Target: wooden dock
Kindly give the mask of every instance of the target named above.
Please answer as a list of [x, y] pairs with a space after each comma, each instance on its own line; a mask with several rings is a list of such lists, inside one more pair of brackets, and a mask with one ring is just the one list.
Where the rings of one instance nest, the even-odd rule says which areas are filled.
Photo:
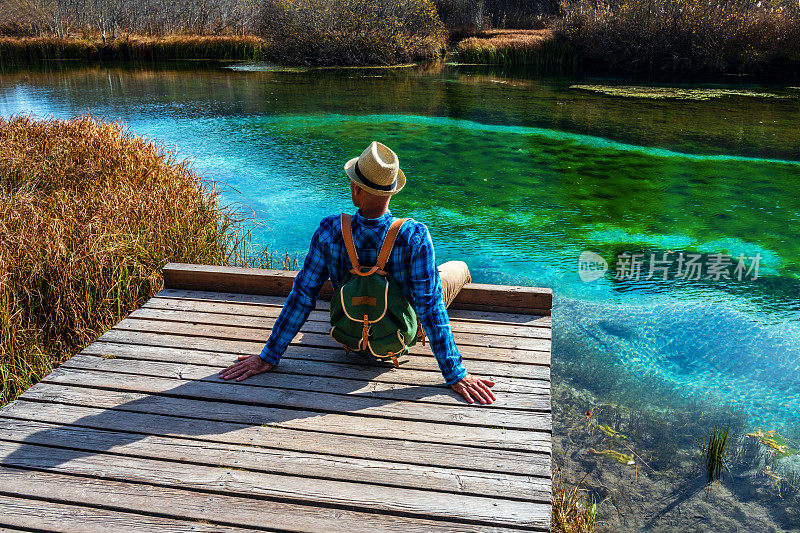
[[[471, 407], [445, 385], [429, 346], [416, 345], [400, 367], [360, 364], [328, 336], [328, 301], [321, 300], [275, 370], [238, 383], [221, 381], [217, 371], [233, 363], [238, 355], [260, 353], [296, 273], [169, 263], [164, 269], [165, 289], [0, 411], [0, 531], [141, 531], [145, 532], [326, 531], [548, 531], [551, 511], [550, 314], [552, 295], [548, 289], [468, 284], [450, 308], [453, 331], [469, 372], [496, 379], [496, 404]], [[331, 296], [327, 285], [321, 297]]]

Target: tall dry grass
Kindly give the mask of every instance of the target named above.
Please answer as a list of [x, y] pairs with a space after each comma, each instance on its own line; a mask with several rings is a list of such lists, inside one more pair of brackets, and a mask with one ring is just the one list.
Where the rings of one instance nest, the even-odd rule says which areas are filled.
[[216, 264], [253, 264], [270, 267], [270, 259], [243, 247], [247, 235], [233, 211], [220, 207], [217, 196], [187, 165], [153, 143], [132, 134], [116, 123], [103, 123], [92, 118], [38, 121], [26, 116], [0, 118], [0, 374], [2, 381], [1, 405], [9, 401], [145, 301], [161, 287], [160, 267], [171, 261]]
[[440, 57], [446, 46], [446, 33], [432, 0], [262, 0], [259, 26], [261, 35], [273, 42], [272, 56], [284, 63], [315, 65], [388, 65]]
[[570, 0], [564, 3], [565, 16], [554, 24], [556, 38], [571, 43], [576, 47], [584, 66], [591, 70], [600, 70], [620, 74], [770, 74], [783, 76], [800, 74], [800, 9], [797, 2], [782, 3], [777, 0]]
[[578, 59], [570, 45], [561, 41], [556, 41], [553, 37], [552, 31], [548, 29], [530, 30], [507, 30], [500, 29], [481, 32], [474, 36], [464, 39], [457, 44], [456, 55], [459, 62], [470, 63], [500, 64], [525, 67], [535, 71], [565, 74], [572, 73], [577, 69]]
[[599, 504], [589, 495], [583, 484], [583, 480], [570, 487], [565, 481], [561, 469], [557, 468], [552, 477], [553, 496], [551, 524], [553, 533], [592, 533], [596, 531], [598, 524]]
[[130, 36], [114, 40], [104, 40], [98, 35], [92, 35], [87, 38], [63, 38], [50, 36], [28, 37], [0, 37], [0, 64], [21, 64], [33, 62], [65, 59], [89, 61], [154, 61], [203, 59], [226, 60], [263, 60], [269, 58], [269, 44], [264, 39], [254, 36], [205, 36], [177, 35], [162, 37]]

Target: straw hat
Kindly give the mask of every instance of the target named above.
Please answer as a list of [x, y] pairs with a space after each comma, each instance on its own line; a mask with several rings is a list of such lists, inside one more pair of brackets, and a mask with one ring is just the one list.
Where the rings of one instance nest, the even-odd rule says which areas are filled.
[[399, 167], [399, 161], [396, 153], [380, 142], [372, 141], [359, 157], [349, 160], [344, 166], [346, 173], [354, 183], [370, 193], [379, 196], [390, 196], [400, 191], [405, 184], [406, 180], [404, 173]]

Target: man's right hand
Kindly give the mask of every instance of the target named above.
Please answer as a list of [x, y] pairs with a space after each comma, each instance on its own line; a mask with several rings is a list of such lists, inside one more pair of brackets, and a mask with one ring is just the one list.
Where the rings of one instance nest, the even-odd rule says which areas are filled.
[[463, 379], [451, 386], [452, 389], [460, 394], [466, 399], [468, 403], [473, 404], [476, 398], [480, 404], [489, 404], [495, 401], [496, 397], [493, 393], [490, 388], [496, 384], [493, 381], [468, 374]]

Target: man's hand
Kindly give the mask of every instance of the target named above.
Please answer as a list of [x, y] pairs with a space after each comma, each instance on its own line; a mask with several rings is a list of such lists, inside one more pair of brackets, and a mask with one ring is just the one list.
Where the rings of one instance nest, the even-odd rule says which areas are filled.
[[243, 380], [250, 376], [266, 372], [272, 369], [273, 365], [265, 361], [258, 355], [244, 355], [239, 357], [237, 362], [223, 370], [219, 372], [219, 376], [223, 379], [228, 380], [234, 378], [238, 381]]
[[490, 380], [477, 377], [468, 373], [463, 379], [451, 386], [452, 389], [460, 394], [466, 399], [468, 403], [473, 404], [476, 398], [482, 404], [489, 404], [497, 399], [490, 389], [496, 383]]

